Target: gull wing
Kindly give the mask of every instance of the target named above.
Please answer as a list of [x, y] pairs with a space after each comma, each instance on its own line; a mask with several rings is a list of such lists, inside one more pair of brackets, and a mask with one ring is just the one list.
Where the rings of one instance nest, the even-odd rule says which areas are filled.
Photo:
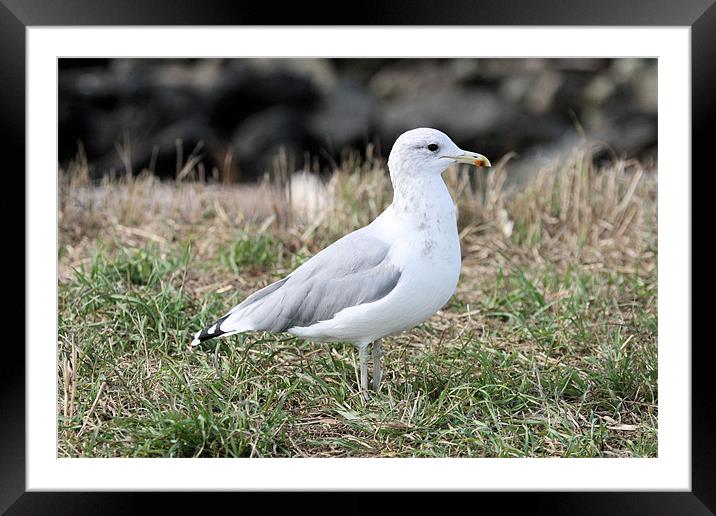
[[194, 343], [227, 334], [250, 330], [281, 332], [293, 327], [307, 327], [321, 321], [330, 320], [337, 313], [346, 308], [376, 301], [386, 296], [396, 287], [402, 273], [388, 258], [389, 244], [371, 235], [367, 228], [363, 228], [340, 239], [313, 257], [288, 276], [254, 293], [223, 317], [197, 334]]

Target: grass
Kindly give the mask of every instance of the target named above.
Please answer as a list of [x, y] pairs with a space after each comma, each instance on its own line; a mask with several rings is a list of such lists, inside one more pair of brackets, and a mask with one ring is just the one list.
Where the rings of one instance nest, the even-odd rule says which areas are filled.
[[149, 175], [108, 179], [93, 187], [82, 159], [60, 174], [60, 249], [58, 368], [58, 456], [75, 457], [275, 457], [279, 456], [490, 457], [657, 457], [657, 375], [656, 174], [634, 162], [617, 161], [597, 170], [586, 147], [539, 171], [530, 183], [517, 189], [506, 189], [507, 160], [473, 183], [467, 174], [450, 171], [444, 174], [458, 203], [463, 256], [462, 276], [456, 293], [444, 309], [416, 329], [384, 339], [382, 391], [366, 403], [357, 392], [357, 351], [349, 344], [315, 344], [286, 335], [248, 334], [208, 342], [194, 351], [187, 348], [192, 334], [252, 291], [284, 275], [339, 236], [370, 221], [390, 200], [390, 187], [381, 159], [346, 157], [323, 187], [316, 186], [323, 200], [320, 210], [307, 210], [285, 172], [259, 187], [249, 197], [266, 201], [247, 210], [240, 187], [192, 182], [161, 183]]

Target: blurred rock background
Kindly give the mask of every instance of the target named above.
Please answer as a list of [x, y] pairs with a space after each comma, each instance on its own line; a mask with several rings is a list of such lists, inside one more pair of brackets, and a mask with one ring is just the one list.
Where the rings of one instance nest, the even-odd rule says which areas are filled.
[[252, 181], [272, 169], [281, 155], [290, 169], [324, 170], [350, 149], [364, 153], [371, 143], [386, 158], [394, 139], [405, 130], [427, 125], [445, 131], [463, 148], [479, 151], [495, 162], [512, 151], [517, 153], [510, 170], [525, 173], [569, 150], [584, 137], [601, 145], [596, 160], [617, 156], [656, 161], [657, 137], [657, 61], [653, 59], [287, 59], [60, 59], [59, 64], [59, 165], [65, 167], [83, 148], [92, 176], [148, 169], [161, 177], [175, 178], [189, 159], [200, 160], [207, 177], [227, 182]]

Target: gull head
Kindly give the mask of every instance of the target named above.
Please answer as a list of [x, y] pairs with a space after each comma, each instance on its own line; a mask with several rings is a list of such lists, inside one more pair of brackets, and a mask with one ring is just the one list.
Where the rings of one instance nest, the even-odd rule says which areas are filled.
[[412, 175], [416, 176], [433, 175], [441, 175], [452, 163], [467, 163], [479, 167], [490, 167], [491, 163], [484, 155], [461, 149], [444, 133], [438, 130], [430, 128], [418, 128], [406, 132], [399, 136], [392, 147], [388, 161], [388, 165], [391, 175]]

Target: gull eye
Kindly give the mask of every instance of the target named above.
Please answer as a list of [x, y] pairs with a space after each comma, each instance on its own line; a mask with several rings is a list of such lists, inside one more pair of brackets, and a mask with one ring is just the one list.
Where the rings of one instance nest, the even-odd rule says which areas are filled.
[[428, 150], [432, 152], [436, 152], [438, 149], [439, 148], [437, 144], [432, 143], [427, 146]]

